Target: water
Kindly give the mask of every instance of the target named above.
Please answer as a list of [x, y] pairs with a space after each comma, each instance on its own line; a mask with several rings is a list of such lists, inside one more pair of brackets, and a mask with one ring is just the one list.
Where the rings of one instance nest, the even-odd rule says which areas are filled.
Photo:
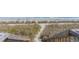
[[31, 20], [29, 21], [34, 20], [43, 21], [47, 20], [58, 21], [79, 21], [79, 17], [0, 17], [0, 21], [10, 21], [23, 20]]

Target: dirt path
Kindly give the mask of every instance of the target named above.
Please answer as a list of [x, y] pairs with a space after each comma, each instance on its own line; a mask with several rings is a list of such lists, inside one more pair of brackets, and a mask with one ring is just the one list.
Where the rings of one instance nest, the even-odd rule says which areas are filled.
[[38, 35], [37, 33], [35, 39], [34, 37], [34, 42], [41, 42], [41, 38], [40, 40], [39, 38], [46, 25], [44, 24], [40, 24], [41, 28], [39, 32], [38, 31]]

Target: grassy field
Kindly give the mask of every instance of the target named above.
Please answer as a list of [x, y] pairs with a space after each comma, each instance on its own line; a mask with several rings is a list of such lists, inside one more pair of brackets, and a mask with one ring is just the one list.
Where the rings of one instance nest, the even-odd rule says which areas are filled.
[[23, 36], [28, 37], [31, 39], [33, 39], [37, 33], [40, 29], [41, 27], [37, 24], [30, 24], [20, 25], [16, 25], [4, 24], [0, 24], [0, 32], [7, 32], [12, 34], [19, 35]]

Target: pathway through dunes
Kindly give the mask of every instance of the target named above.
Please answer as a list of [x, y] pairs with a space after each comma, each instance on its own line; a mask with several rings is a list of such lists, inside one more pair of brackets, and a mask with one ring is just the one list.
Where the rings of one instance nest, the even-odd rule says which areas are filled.
[[37, 33], [35, 39], [34, 37], [34, 42], [41, 42], [41, 38], [40, 40], [39, 38], [41, 34], [45, 28], [46, 24], [40, 24], [41, 28], [39, 32]]

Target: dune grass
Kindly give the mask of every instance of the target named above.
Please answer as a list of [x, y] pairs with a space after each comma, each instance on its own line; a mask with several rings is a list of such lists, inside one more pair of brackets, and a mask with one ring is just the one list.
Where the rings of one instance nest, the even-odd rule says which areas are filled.
[[73, 29], [79, 29], [79, 23], [74, 23], [68, 24], [70, 23], [61, 24], [57, 23], [55, 24], [47, 25], [43, 32], [42, 33], [40, 37], [42, 40], [44, 38], [52, 40], [52, 39], [49, 38], [53, 38], [55, 34], [68, 30]]
[[10, 25], [6, 24], [0, 24], [0, 32], [6, 32], [17, 35], [27, 36], [31, 39], [33, 39], [35, 35], [40, 29], [41, 28], [40, 25], [36, 24], [31, 24], [19, 25], [12, 25], [8, 24]]

